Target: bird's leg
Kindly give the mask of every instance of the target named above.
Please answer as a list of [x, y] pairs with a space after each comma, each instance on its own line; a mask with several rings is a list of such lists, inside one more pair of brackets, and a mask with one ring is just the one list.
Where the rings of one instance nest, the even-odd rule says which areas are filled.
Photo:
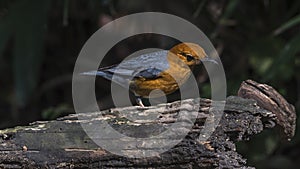
[[144, 107], [145, 107], [142, 102], [141, 96], [136, 96], [136, 102], [139, 106]]

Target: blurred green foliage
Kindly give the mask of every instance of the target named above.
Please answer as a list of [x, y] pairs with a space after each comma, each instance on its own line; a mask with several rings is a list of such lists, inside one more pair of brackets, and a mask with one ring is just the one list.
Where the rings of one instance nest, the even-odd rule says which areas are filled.
[[[251, 79], [274, 86], [289, 102], [295, 105], [298, 113], [300, 109], [300, 76], [299, 72], [300, 62], [299, 52], [300, 48], [300, 0], [277, 0], [247, 1], [235, 0], [207, 1], [189, 0], [185, 1], [177, 0], [171, 1], [163, 0], [157, 1], [141, 0], [137, 1], [131, 0], [122, 1], [114, 0], [78, 0], [74, 1], [64, 0], [2, 0], [0, 6], [0, 83], [1, 87], [0, 100], [0, 110], [1, 128], [27, 123], [39, 119], [52, 119], [62, 115], [67, 112], [72, 113], [71, 77], [74, 64], [77, 56], [83, 44], [99, 27], [116, 18], [136, 12], [153, 11], [170, 13], [186, 19], [198, 26], [210, 39], [218, 51], [226, 71], [228, 90], [228, 95], [236, 95], [237, 91], [242, 80]], [[300, 142], [299, 129], [295, 138], [289, 143], [281, 143], [277, 133], [273, 131], [267, 131], [253, 138], [250, 142], [240, 143], [237, 149], [248, 159], [249, 164], [261, 168], [297, 168], [300, 151]], [[160, 47], [165, 48], [171, 46], [171, 42], [157, 38], [142, 36], [125, 41], [112, 50], [110, 57], [104, 61], [103, 65], [109, 65], [121, 60], [133, 51], [147, 47]], [[105, 108], [113, 106], [109, 100], [109, 83], [101, 80], [99, 99], [105, 103]], [[208, 77], [203, 76], [203, 70], [199, 70], [201, 75], [196, 75], [201, 83], [201, 96], [210, 97], [210, 87]]]
[[41, 114], [43, 119], [50, 120], [54, 120], [59, 117], [63, 115], [65, 115], [70, 114], [68, 113], [72, 111], [72, 110], [68, 104], [62, 104], [58, 105], [54, 107], [50, 107], [46, 109], [43, 110], [42, 114]]
[[1, 22], [0, 27], [0, 36], [4, 38], [0, 38], [0, 52], [2, 51], [5, 43], [10, 36], [13, 36], [14, 43], [13, 58], [13, 74], [15, 85], [16, 103], [19, 107], [25, 105], [28, 99], [28, 95], [32, 94], [37, 84], [41, 65], [44, 53], [44, 41], [45, 29], [47, 21], [47, 9], [49, 6], [48, 1], [27, 1], [23, 0], [15, 2], [15, 3]]

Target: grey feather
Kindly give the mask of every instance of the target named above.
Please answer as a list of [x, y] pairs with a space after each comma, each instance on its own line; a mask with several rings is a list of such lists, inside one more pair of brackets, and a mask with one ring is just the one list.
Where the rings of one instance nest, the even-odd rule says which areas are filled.
[[105, 68], [101, 68], [97, 71], [92, 71], [81, 73], [83, 75], [95, 75], [100, 76], [119, 84], [123, 87], [126, 82], [128, 86], [129, 81], [135, 77], [140, 77], [152, 79], [158, 77], [159, 73], [169, 68], [169, 66], [167, 58], [168, 51], [166, 50], [162, 50], [155, 52], [146, 54], [126, 60], [125, 60], [118, 65]]

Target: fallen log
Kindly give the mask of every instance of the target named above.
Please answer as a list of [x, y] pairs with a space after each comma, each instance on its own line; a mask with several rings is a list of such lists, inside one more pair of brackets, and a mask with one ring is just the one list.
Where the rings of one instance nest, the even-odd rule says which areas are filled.
[[[196, 110], [197, 115], [195, 121], [184, 119], [180, 122], [187, 125], [181, 125], [172, 129], [172, 124], [176, 122], [181, 111], [188, 113], [195, 113], [194, 109], [189, 108], [194, 106], [198, 99], [189, 99], [166, 104], [162, 104], [146, 108], [128, 107], [111, 109], [99, 112], [94, 112], [71, 114], [53, 121], [38, 121], [26, 126], [20, 126], [0, 131], [0, 167], [3, 168], [253, 168], [246, 165], [246, 161], [236, 150], [235, 143], [242, 140], [249, 140], [252, 136], [261, 132], [267, 128], [272, 128], [277, 125], [283, 126], [285, 136], [289, 139], [293, 136], [295, 129], [295, 112], [293, 108], [272, 112], [272, 109], [262, 108], [263, 101], [270, 102], [267, 98], [252, 100], [256, 97], [249, 97], [250, 99], [243, 99], [247, 96], [242, 84], [239, 95], [243, 97], [231, 96], [227, 98], [225, 107], [222, 112], [215, 111], [223, 114], [213, 133], [204, 140], [199, 139], [205, 124], [215, 122], [206, 120], [211, 116], [211, 107], [212, 101], [208, 99], [200, 99], [200, 107]], [[105, 121], [116, 130], [124, 135], [137, 138], [146, 138], [157, 135], [169, 129], [172, 133], [166, 139], [162, 138], [152, 138], [152, 142], [164, 144], [176, 139], [178, 131], [184, 131], [188, 130], [188, 134], [177, 144], [169, 149], [164, 150], [163, 153], [141, 158], [134, 155], [141, 151], [149, 149], [149, 144], [132, 145], [130, 141], [124, 141], [122, 146], [127, 148], [120, 151], [126, 155], [123, 156], [112, 153], [95, 143], [82, 128], [82, 124], [87, 125], [92, 124], [97, 125]], [[281, 120], [277, 118], [283, 117], [282, 112], [291, 116], [288, 120]], [[123, 114], [135, 115], [135, 119], [126, 119]], [[151, 150], [156, 151], [160, 151], [160, 147], [150, 146]], [[111, 138], [98, 137], [98, 141], [102, 139], [115, 139]], [[156, 114], [155, 118], [149, 116], [154, 114]], [[260, 84], [250, 83], [254, 86]], [[288, 106], [285, 101], [283, 105]], [[282, 98], [278, 101], [282, 103]], [[255, 92], [251, 94], [255, 96]], [[278, 103], [278, 107], [282, 106]], [[191, 128], [187, 127], [191, 124]]]

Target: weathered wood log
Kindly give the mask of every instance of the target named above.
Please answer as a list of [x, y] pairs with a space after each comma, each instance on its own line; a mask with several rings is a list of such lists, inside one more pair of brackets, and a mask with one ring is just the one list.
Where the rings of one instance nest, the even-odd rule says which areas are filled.
[[240, 88], [238, 92], [238, 96], [245, 98], [253, 99], [257, 101], [258, 105], [263, 108], [274, 113], [276, 116], [276, 121], [277, 123], [280, 127], [282, 134], [285, 139], [289, 140], [293, 137], [295, 133], [296, 123], [296, 114], [294, 106], [290, 104], [285, 100], [283, 96], [278, 93], [274, 88], [266, 84], [260, 84], [252, 80], [247, 80], [242, 83]]
[[[195, 113], [190, 107], [194, 107], [196, 99], [192, 99], [154, 106], [144, 109], [138, 109], [134, 107], [117, 108], [99, 112], [72, 114], [53, 121], [34, 122], [28, 126], [17, 127], [0, 131], [0, 167], [3, 168], [108, 168], [251, 168], [246, 165], [246, 160], [236, 152], [235, 142], [249, 139], [251, 136], [261, 132], [265, 128], [271, 128], [278, 123], [277, 114], [259, 107], [255, 100], [232, 96], [227, 98], [225, 107], [223, 116], [212, 135], [205, 141], [198, 140], [205, 123], [214, 123], [214, 121], [206, 121], [210, 115], [211, 100], [205, 99], [200, 99], [200, 105], [195, 122], [183, 118], [182, 122], [188, 125], [183, 125], [171, 130], [171, 135], [166, 139], [160, 138], [152, 142], [158, 142], [165, 143], [171, 139], [176, 139], [176, 132], [184, 130], [189, 131], [182, 141], [170, 149], [158, 155], [151, 157], [137, 158], [129, 158], [125, 156], [116, 155], [100, 147], [91, 140], [84, 131], [80, 124], [97, 124], [106, 121], [116, 130], [125, 135], [133, 137], [146, 138], [160, 133], [170, 128], [171, 125], [178, 120], [179, 111], [185, 111], [185, 113]], [[143, 150], [149, 148], [149, 145], [144, 144], [138, 145], [133, 145], [125, 140], [127, 148], [122, 151], [126, 154], [135, 154], [136, 150]], [[130, 119], [124, 118], [124, 114], [135, 115], [135, 119]], [[192, 129], [187, 127], [191, 122], [193, 125]], [[156, 118], [149, 117], [156, 113]], [[150, 147], [154, 150], [158, 147]], [[98, 139], [108, 139], [99, 137]]]

